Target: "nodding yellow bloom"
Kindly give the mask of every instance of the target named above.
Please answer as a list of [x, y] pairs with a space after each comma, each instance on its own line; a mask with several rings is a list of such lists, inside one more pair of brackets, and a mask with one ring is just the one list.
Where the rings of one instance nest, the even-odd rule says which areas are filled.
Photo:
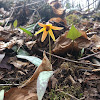
[[51, 37], [55, 42], [55, 37], [52, 30], [62, 30], [64, 28], [60, 27], [52, 26], [52, 24], [46, 24], [38, 23], [39, 26], [44, 27], [37, 32], [34, 34], [36, 35], [42, 32], [43, 32], [41, 40], [43, 42], [47, 36], [48, 32], [49, 33]]

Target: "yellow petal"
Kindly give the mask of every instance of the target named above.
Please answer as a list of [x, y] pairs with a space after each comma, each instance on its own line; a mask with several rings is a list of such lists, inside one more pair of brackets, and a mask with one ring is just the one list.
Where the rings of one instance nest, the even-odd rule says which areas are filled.
[[49, 33], [52, 38], [54, 42], [55, 41], [55, 37], [52, 30], [50, 28]]
[[44, 30], [43, 34], [42, 35], [41, 41], [43, 42], [47, 36], [48, 32], [49, 31]]
[[43, 30], [44, 32], [44, 28], [41, 29], [37, 32], [33, 35], [36, 35], [42, 32]]
[[56, 30], [62, 30], [64, 28], [62, 27], [51, 26], [51, 29]]
[[44, 27], [45, 25], [46, 24], [38, 23], [39, 26]]

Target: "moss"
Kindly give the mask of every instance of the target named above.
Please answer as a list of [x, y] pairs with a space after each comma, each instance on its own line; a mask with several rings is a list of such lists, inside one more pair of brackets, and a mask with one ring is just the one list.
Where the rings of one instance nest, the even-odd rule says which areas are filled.
[[[81, 85], [80, 84], [76, 84], [72, 86], [57, 86], [55, 90], [53, 89], [51, 90], [51, 92], [49, 93], [49, 98], [50, 98], [50, 100], [63, 100], [64, 99], [70, 100], [73, 99], [70, 96], [66, 95], [69, 94], [79, 99], [83, 97], [82, 89], [81, 89]], [[66, 94], [66, 93], [68, 93]], [[60, 91], [61, 90], [61, 91]]]
[[71, 14], [67, 16], [66, 19], [68, 24], [70, 25], [71, 24], [75, 24], [79, 22], [79, 17], [78, 16], [74, 14]]

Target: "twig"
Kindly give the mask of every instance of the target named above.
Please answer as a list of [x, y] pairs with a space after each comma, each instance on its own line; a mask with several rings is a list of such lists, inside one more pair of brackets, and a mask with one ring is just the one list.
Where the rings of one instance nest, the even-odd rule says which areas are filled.
[[[64, 60], [75, 63], [80, 64], [86, 65], [90, 65], [96, 67], [100, 67], [100, 65], [95, 64], [87, 63], [84, 62], [84, 63], [77, 61], [72, 60], [65, 58], [52, 54], [51, 55], [51, 56]], [[37, 49], [41, 52], [43, 52], [43, 50]], [[51, 53], [46, 52], [45, 53], [49, 55]]]
[[83, 8], [82, 9], [82, 10], [88, 7], [89, 6], [93, 5], [94, 2], [98, 1], [100, 0], [96, 0], [90, 4], [87, 6]]
[[19, 84], [0, 84], [0, 86], [19, 86]]
[[14, 12], [15, 8], [13, 8], [11, 12], [11, 14], [4, 27], [4, 29], [7, 25]]
[[55, 91], [63, 92], [62, 93], [67, 95], [76, 100], [81, 100], [72, 95], [66, 92], [66, 93], [63, 91], [58, 89], [58, 90]]
[[82, 60], [86, 59], [90, 57], [91, 57], [100, 53], [100, 50], [99, 52], [92, 54], [82, 58], [78, 59], [79, 61]]

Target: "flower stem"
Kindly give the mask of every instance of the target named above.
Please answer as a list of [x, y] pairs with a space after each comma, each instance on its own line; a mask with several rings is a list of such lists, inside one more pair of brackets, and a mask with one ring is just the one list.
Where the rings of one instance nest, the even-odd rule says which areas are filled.
[[50, 64], [51, 62], [51, 45], [50, 34], [48, 34], [49, 36], [49, 54], [50, 52], [49, 56]]

